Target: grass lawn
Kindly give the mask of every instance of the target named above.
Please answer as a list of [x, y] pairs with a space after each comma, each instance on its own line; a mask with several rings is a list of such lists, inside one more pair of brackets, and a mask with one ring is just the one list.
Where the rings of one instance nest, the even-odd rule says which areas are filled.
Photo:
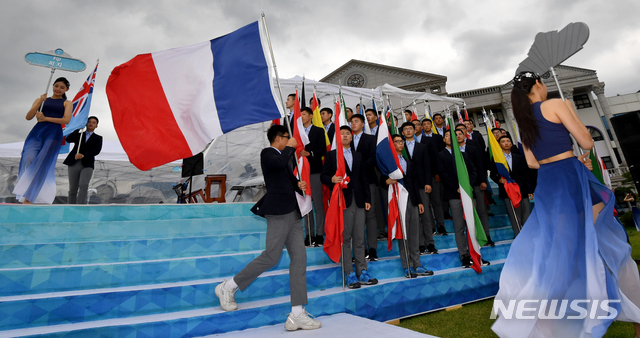
[[[490, 319], [493, 299], [489, 299], [465, 305], [458, 310], [446, 311], [439, 311], [402, 320], [401, 319], [400, 326], [411, 330], [444, 338], [472, 338], [497, 337], [490, 328], [494, 321]], [[610, 327], [607, 333], [604, 337], [612, 338], [621, 337], [634, 337], [634, 329], [632, 323], [622, 322], [614, 322]], [[632, 248], [632, 256], [637, 262], [640, 261], [640, 232], [637, 232], [635, 228], [627, 228]]]

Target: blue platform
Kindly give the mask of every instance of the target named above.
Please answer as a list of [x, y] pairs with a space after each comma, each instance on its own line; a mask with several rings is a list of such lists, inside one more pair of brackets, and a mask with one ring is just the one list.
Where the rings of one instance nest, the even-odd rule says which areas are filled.
[[[285, 249], [279, 264], [260, 277], [246, 291], [236, 293], [239, 311], [223, 312], [213, 291], [216, 285], [234, 275], [264, 250], [266, 222], [250, 213], [251, 204], [202, 204], [198, 205], [139, 205], [40, 206], [0, 205], [0, 248], [0, 336], [27, 336], [48, 335], [64, 337], [147, 337], [202, 336], [284, 323], [290, 310], [288, 269], [289, 258]], [[434, 236], [440, 254], [420, 257], [423, 265], [436, 272], [434, 276], [409, 279], [404, 277], [396, 243], [390, 251], [385, 240], [378, 242], [379, 261], [369, 263], [369, 271], [381, 283], [355, 290], [342, 290], [341, 266], [330, 261], [321, 248], [307, 248], [309, 305], [305, 309], [317, 316], [347, 313], [379, 321], [392, 320], [493, 296], [497, 292], [500, 273], [513, 236], [503, 204], [491, 207], [495, 216], [490, 218], [491, 236], [497, 246], [482, 248], [482, 257], [493, 264], [484, 268], [481, 274], [462, 268], [453, 236]], [[453, 233], [453, 225], [447, 220], [447, 230]]]

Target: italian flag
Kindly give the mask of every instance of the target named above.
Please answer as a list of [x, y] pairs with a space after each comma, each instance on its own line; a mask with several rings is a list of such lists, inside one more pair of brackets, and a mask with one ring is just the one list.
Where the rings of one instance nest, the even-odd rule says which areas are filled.
[[592, 163], [593, 168], [592, 172], [597, 179], [603, 184], [611, 189], [611, 182], [605, 165], [600, 157], [595, 155], [593, 148], [590, 152], [589, 157]]
[[487, 243], [487, 239], [478, 215], [473, 204], [472, 190], [466, 165], [457, 141], [454, 136], [454, 130], [452, 130], [452, 149], [455, 161], [463, 211], [467, 227], [467, 236], [469, 252], [473, 263], [472, 267], [477, 273], [481, 273], [481, 258], [480, 247]]

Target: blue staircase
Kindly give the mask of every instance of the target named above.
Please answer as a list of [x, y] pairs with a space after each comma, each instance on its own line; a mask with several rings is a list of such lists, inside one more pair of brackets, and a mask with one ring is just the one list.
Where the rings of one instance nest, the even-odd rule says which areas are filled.
[[[44, 335], [66, 337], [146, 337], [201, 336], [283, 323], [290, 311], [288, 266], [289, 258], [285, 250], [278, 265], [258, 278], [245, 292], [236, 292], [239, 311], [223, 312], [214, 291], [215, 285], [234, 275], [264, 250], [266, 221], [250, 213], [251, 204], [208, 204], [204, 205], [146, 205], [34, 206], [0, 205], [0, 242], [0, 336], [16, 337]], [[396, 243], [390, 251], [385, 240], [378, 242], [379, 261], [369, 263], [369, 272], [381, 283], [354, 290], [342, 290], [341, 266], [331, 262], [321, 248], [307, 248], [309, 304], [305, 308], [315, 316], [328, 315], [345, 312], [380, 321], [395, 319], [493, 296], [497, 293], [499, 276], [513, 236], [503, 205], [491, 206], [495, 216], [490, 218], [491, 236], [497, 246], [482, 248], [483, 258], [491, 262], [480, 274], [461, 266], [453, 235], [434, 237], [440, 254], [421, 256], [422, 264], [435, 272], [435, 276], [410, 279], [404, 277]], [[446, 230], [453, 234], [453, 223], [446, 221]]]

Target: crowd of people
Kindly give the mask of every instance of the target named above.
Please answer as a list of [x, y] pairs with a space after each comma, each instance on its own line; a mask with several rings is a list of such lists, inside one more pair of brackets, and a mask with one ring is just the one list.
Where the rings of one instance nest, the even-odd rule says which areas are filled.
[[[495, 204], [489, 184], [489, 178], [498, 184], [501, 198], [505, 199], [510, 220], [516, 236], [530, 213], [529, 199], [533, 198], [532, 192], [535, 186], [535, 174], [527, 165], [511, 138], [503, 128], [496, 128], [492, 130], [510, 164], [511, 173], [519, 185], [523, 196], [521, 205], [513, 209], [504, 190], [504, 183], [490, 157], [486, 141], [471, 119], [455, 126], [455, 131], [447, 130], [443, 116], [435, 113], [433, 118], [412, 119], [412, 112], [407, 109], [404, 113], [406, 122], [390, 133], [398, 154], [406, 154], [399, 159], [406, 177], [404, 181], [410, 196], [410, 205], [416, 209], [407, 208], [407, 242], [410, 266], [405, 266], [407, 258], [402, 259], [407, 277], [418, 275], [430, 275], [432, 272], [423, 267], [415, 256], [438, 253], [433, 236], [448, 235], [444, 225], [445, 219], [452, 219], [462, 267], [469, 268], [473, 263], [468, 253], [465, 231], [466, 224], [463, 215], [458, 188], [457, 172], [451, 151], [451, 142], [457, 142], [463, 154], [473, 189], [476, 209], [488, 239], [487, 245], [496, 246], [491, 239], [489, 226], [490, 206]], [[377, 261], [378, 240], [387, 239], [387, 223], [386, 218], [388, 185], [396, 182], [382, 175], [377, 166], [376, 149], [379, 119], [383, 113], [357, 105], [355, 111], [364, 111], [364, 115], [356, 113], [350, 108], [345, 109], [349, 126], [350, 140], [344, 151], [350, 171], [352, 154], [358, 154], [354, 166], [359, 167], [360, 160], [364, 164], [362, 173], [357, 171], [348, 173], [352, 181], [362, 179], [363, 197], [356, 195], [356, 204], [363, 209], [345, 223], [349, 229], [356, 232], [355, 236], [348, 236], [353, 242], [353, 260], [359, 263], [361, 254], [369, 261]], [[301, 155], [309, 160], [311, 171], [310, 180], [314, 210], [308, 219], [308, 234], [305, 244], [311, 246], [322, 246], [324, 241], [325, 201], [328, 197], [322, 190], [321, 183], [331, 189], [333, 185], [331, 174], [336, 170], [330, 164], [336, 161], [326, 151], [326, 142], [321, 129], [312, 124], [313, 111], [305, 106], [301, 111], [302, 124], [309, 141]], [[330, 107], [320, 108], [320, 115], [328, 138], [332, 141], [337, 129], [339, 142], [346, 142], [342, 135], [346, 126], [336, 128], [334, 113]], [[295, 94], [289, 94], [285, 106], [292, 112], [295, 104]], [[349, 278], [349, 287], [358, 288], [359, 272]], [[400, 242], [401, 254], [405, 253], [404, 242]], [[351, 185], [344, 192], [351, 195]], [[321, 157], [325, 157], [323, 169]], [[347, 197], [347, 206], [352, 203]], [[366, 207], [363, 196], [367, 197]]]

